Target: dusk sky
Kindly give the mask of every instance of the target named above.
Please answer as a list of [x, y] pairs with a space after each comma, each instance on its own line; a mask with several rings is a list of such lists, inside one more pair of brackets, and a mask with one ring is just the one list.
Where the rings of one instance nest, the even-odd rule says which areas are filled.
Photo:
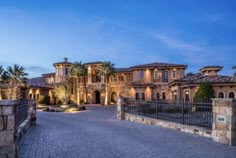
[[100, 61], [110, 61], [114, 63], [116, 67], [129, 67], [134, 65], [143, 64], [154, 62], [162, 62], [182, 64], [187, 64], [188, 68], [185, 72], [197, 72], [201, 67], [209, 65], [216, 65], [225, 66], [220, 74], [229, 75], [233, 73], [231, 67], [236, 64], [236, 0], [0, 0], [0, 65], [7, 66], [11, 66], [16, 63], [26, 68], [31, 77], [36, 77], [44, 73], [54, 72], [53, 63], [63, 61], [63, 57], [68, 57], [70, 62], [79, 61], [85, 62]]

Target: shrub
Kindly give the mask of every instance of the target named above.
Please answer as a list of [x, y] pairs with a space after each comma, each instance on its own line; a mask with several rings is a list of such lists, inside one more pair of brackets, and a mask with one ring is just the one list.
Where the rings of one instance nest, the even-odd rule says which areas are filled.
[[86, 107], [85, 106], [82, 106], [78, 107], [78, 109], [79, 111], [86, 110]]
[[212, 98], [214, 98], [214, 90], [211, 83], [207, 82], [202, 82], [202, 84], [201, 82], [198, 90], [194, 96], [194, 101], [207, 101], [211, 99]]
[[62, 105], [62, 101], [60, 99], [57, 103], [58, 105]]
[[46, 95], [44, 96], [42, 96], [42, 97], [39, 102], [39, 103], [49, 105], [50, 103], [50, 96]]

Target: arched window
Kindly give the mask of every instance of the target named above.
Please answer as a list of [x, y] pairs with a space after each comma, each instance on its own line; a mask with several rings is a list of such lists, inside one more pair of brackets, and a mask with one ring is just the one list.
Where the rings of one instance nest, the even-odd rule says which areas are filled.
[[135, 99], [138, 100], [139, 98], [139, 93], [136, 93], [135, 95]]
[[158, 93], [156, 93], [156, 99], [159, 100], [160, 100], [160, 94]]
[[166, 100], [166, 94], [164, 93], [162, 93], [162, 99], [165, 100]]
[[145, 100], [145, 93], [142, 93], [142, 100]]
[[68, 68], [66, 66], [65, 71], [65, 75], [68, 75]]
[[218, 98], [224, 98], [224, 93], [223, 92], [219, 92], [218, 94]]
[[230, 98], [235, 98], [235, 96], [234, 92], [230, 92], [228, 96]]
[[34, 99], [32, 97], [32, 93], [30, 93], [29, 98], [32, 99]]

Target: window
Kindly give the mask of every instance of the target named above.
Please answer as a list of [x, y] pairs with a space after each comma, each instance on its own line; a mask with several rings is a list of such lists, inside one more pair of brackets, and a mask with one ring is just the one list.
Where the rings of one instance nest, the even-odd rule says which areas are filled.
[[63, 68], [60, 68], [59, 71], [59, 75], [63, 75]]
[[124, 76], [120, 76], [118, 77], [120, 82], [124, 82]]
[[162, 93], [162, 99], [165, 100], [166, 100], [166, 94], [164, 93]]
[[163, 82], [168, 82], [168, 71], [164, 71], [162, 72]]
[[189, 101], [189, 91], [185, 91], [185, 101]]
[[137, 92], [135, 95], [135, 99], [138, 100], [139, 98], [139, 94]]
[[173, 78], [176, 78], [176, 71], [173, 71]]
[[177, 99], [177, 92], [175, 91], [173, 92], [174, 98], [176, 101]]
[[143, 80], [144, 78], [144, 71], [140, 71], [140, 80]]
[[154, 72], [154, 79], [158, 79], [158, 71], [156, 69]]
[[95, 78], [96, 78], [96, 81], [94, 82], [99, 83], [101, 82], [101, 77], [97, 71]]
[[39, 100], [39, 94], [37, 94], [36, 99]]
[[145, 100], [145, 93], [142, 93], [142, 100]]
[[218, 98], [224, 98], [224, 93], [223, 92], [219, 92], [218, 94]]
[[160, 94], [158, 93], [156, 93], [156, 100], [160, 100]]
[[229, 98], [235, 98], [234, 92], [230, 92], [229, 94]]
[[111, 78], [112, 82], [116, 82], [117, 80], [116, 76], [115, 76]]
[[68, 68], [65, 68], [65, 75], [68, 75]]

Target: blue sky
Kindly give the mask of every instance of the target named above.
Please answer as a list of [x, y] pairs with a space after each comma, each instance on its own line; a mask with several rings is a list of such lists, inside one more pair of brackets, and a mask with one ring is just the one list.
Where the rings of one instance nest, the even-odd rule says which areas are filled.
[[236, 1], [232, 0], [122, 0], [19, 0], [0, 0], [0, 65], [10, 66], [16, 63], [25, 67], [32, 77], [39, 76], [43, 73], [54, 72], [52, 63], [62, 61], [64, 57], [68, 57], [70, 62], [79, 61], [85, 62], [98, 61], [112, 61], [116, 67], [126, 67], [153, 62], [162, 62], [187, 64], [188, 68], [186, 72], [196, 72], [202, 67], [208, 65], [220, 65], [225, 67], [220, 74], [229, 75], [233, 73], [231, 67], [236, 64]]

